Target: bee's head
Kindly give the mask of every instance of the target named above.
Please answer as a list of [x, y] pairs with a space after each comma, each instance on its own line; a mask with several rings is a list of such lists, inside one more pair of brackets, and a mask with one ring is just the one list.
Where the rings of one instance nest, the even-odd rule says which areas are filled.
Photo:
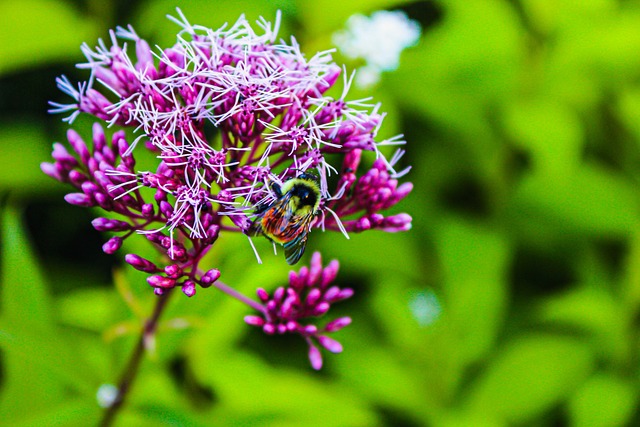
[[281, 194], [288, 194], [291, 198], [291, 202], [295, 210], [300, 210], [306, 213], [314, 213], [319, 209], [321, 194], [317, 177], [311, 174], [303, 173], [298, 176], [298, 177], [290, 179], [283, 184], [281, 188]]
[[310, 185], [306, 182], [302, 181], [294, 184], [291, 190], [291, 196], [297, 198], [298, 203], [298, 207], [310, 207], [315, 210], [314, 206], [319, 202], [319, 197], [318, 191], [316, 186]]

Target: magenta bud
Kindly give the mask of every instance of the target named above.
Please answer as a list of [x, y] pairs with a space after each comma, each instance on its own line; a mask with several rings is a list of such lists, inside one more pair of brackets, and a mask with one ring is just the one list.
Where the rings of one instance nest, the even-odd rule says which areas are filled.
[[322, 295], [322, 292], [317, 288], [315, 288], [310, 290], [305, 301], [306, 305], [310, 307], [315, 305], [320, 299]]
[[351, 324], [352, 320], [350, 317], [341, 317], [330, 322], [325, 326], [324, 331], [329, 332], [334, 332], [339, 330]]
[[96, 202], [101, 208], [107, 211], [111, 211], [113, 206], [113, 199], [110, 197], [101, 192], [97, 192], [93, 194], [93, 195]]
[[154, 273], [159, 271], [156, 265], [150, 261], [143, 258], [138, 255], [134, 254], [127, 254], [125, 257], [125, 261], [137, 270], [149, 273]]
[[309, 351], [308, 355], [310, 363], [313, 369], [318, 370], [322, 369], [323, 362], [321, 353], [319, 349], [315, 346], [311, 344], [310, 343]]
[[70, 144], [74, 150], [80, 157], [82, 163], [87, 164], [90, 157], [90, 153], [85, 143], [78, 133], [74, 129], [69, 129], [67, 133], [67, 138]]
[[268, 301], [269, 299], [269, 295], [267, 291], [262, 288], [258, 288], [256, 291], [256, 293], [259, 299], [264, 303]]
[[106, 145], [106, 140], [103, 128], [99, 123], [95, 122], [92, 126], [92, 139], [94, 146], [95, 151], [101, 151]]
[[71, 182], [73, 184], [78, 187], [80, 187], [81, 186], [83, 182], [87, 181], [87, 176], [81, 172], [76, 170], [71, 170], [68, 175]]
[[278, 324], [277, 327], [277, 331], [279, 334], [283, 334], [287, 332], [287, 328], [285, 324]]
[[335, 301], [339, 301], [342, 300], [347, 299], [354, 295], [354, 293], [353, 289], [349, 288], [345, 288], [341, 290], [340, 293]]
[[334, 302], [339, 295], [340, 293], [340, 288], [337, 286], [332, 286], [325, 292], [323, 296], [324, 300], [330, 303]]
[[344, 158], [343, 165], [343, 169], [346, 171], [355, 172], [360, 164], [362, 149], [355, 149], [346, 153]]
[[368, 216], [368, 217], [371, 224], [374, 228], [381, 224], [384, 220], [385, 219], [383, 215], [379, 213], [373, 213]]
[[176, 279], [182, 276], [183, 272], [182, 268], [178, 265], [176, 264], [172, 264], [174, 265], [165, 266], [164, 271], [167, 275], [169, 277]]
[[290, 271], [289, 276], [289, 283], [291, 287], [298, 290], [303, 288], [304, 286], [304, 282], [300, 277], [295, 271]]
[[265, 321], [262, 317], [254, 315], [248, 315], [244, 317], [244, 321], [249, 325], [261, 327], [265, 325]]
[[70, 168], [76, 167], [78, 163], [76, 158], [71, 155], [62, 144], [56, 142], [53, 145], [53, 150], [52, 155], [53, 159], [60, 163], [61, 163]]
[[163, 235], [159, 241], [160, 244], [163, 248], [168, 249], [170, 248], [172, 244], [172, 240], [170, 237], [166, 236]]
[[276, 329], [274, 325], [270, 323], [266, 323], [265, 325], [264, 323], [263, 330], [264, 332], [269, 335], [273, 335], [276, 331]]
[[411, 182], [407, 182], [402, 184], [395, 190], [394, 198], [395, 200], [399, 200], [403, 198], [409, 194], [413, 189], [413, 185]]
[[291, 331], [295, 331], [298, 329], [299, 325], [296, 321], [291, 320], [286, 323], [287, 330], [293, 332]]
[[309, 276], [307, 280], [308, 285], [311, 286], [316, 285], [321, 276], [323, 270], [322, 263], [322, 258], [320, 252], [317, 251], [313, 253], [310, 264], [309, 272]]
[[57, 168], [54, 164], [46, 162], [42, 162], [40, 165], [42, 172], [43, 172], [47, 175], [59, 181], [63, 181], [62, 177]]
[[359, 232], [367, 230], [371, 228], [371, 224], [370, 220], [366, 217], [361, 217], [363, 218], [358, 219], [356, 223], [355, 230]]
[[312, 311], [314, 316], [321, 316], [325, 314], [330, 308], [330, 304], [324, 301], [316, 305]]
[[172, 216], [173, 214], [173, 206], [168, 202], [164, 200], [162, 200], [159, 205], [160, 209], [160, 212], [168, 218]]
[[214, 241], [218, 238], [219, 234], [220, 227], [217, 225], [213, 224], [207, 228], [206, 235], [207, 238], [209, 242], [213, 242]]
[[219, 270], [217, 269], [212, 269], [208, 271], [201, 277], [200, 281], [200, 285], [204, 288], [211, 286], [216, 280], [218, 280], [221, 274]]
[[104, 162], [110, 164], [110, 165], [114, 165], [116, 157], [116, 156], [112, 148], [108, 146], [106, 146], [102, 148], [101, 152], [103, 156], [104, 160]]
[[283, 318], [287, 318], [291, 316], [293, 310], [293, 306], [295, 302], [294, 298], [289, 297], [285, 299], [285, 300], [282, 304], [280, 310], [280, 316]]
[[89, 196], [93, 196], [96, 192], [100, 191], [100, 189], [98, 185], [91, 181], [86, 181], [81, 184], [81, 188], [84, 193]]
[[[93, 173], [93, 176], [98, 184], [108, 193], [115, 197], [123, 194], [124, 190], [120, 189], [113, 188], [114, 182], [111, 177], [107, 175], [103, 170], [98, 170]], [[106, 167], [108, 170], [113, 168], [109, 165], [102, 165], [101, 163], [100, 167]]]
[[309, 271], [308, 267], [304, 266], [302, 267], [301, 267], [298, 273], [298, 277], [297, 280], [301, 283], [301, 287], [308, 286], [309, 284], [307, 278], [308, 280]]
[[281, 286], [276, 289], [274, 293], [273, 300], [279, 302], [281, 301], [285, 294], [285, 288]]
[[162, 242], [165, 237], [162, 233], [158, 232], [154, 232], [152, 233], [145, 233], [144, 235], [147, 239], [153, 243], [158, 244], [162, 246]]
[[147, 282], [152, 286], [156, 288], [160, 288], [167, 289], [175, 287], [176, 282], [175, 280], [164, 276], [158, 275], [154, 275], [147, 278]]
[[123, 239], [117, 236], [115, 236], [111, 238], [102, 246], [103, 253], [104, 252], [108, 254], [112, 254], [122, 247]]
[[83, 207], [91, 207], [95, 206], [95, 202], [91, 198], [85, 194], [81, 193], [71, 193], [64, 196], [66, 202], [72, 205]]
[[191, 297], [196, 294], [196, 289], [195, 282], [194, 282], [190, 280], [186, 280], [182, 286], [182, 291], [187, 297]]
[[317, 334], [318, 330], [318, 328], [314, 325], [307, 325], [302, 328], [302, 333], [307, 335], [309, 336]]
[[132, 157], [134, 156], [124, 156], [126, 157], [122, 157], [122, 163], [127, 170], [132, 171], [133, 171], [134, 168], [136, 163], [134, 158]]
[[174, 243], [173, 248], [168, 248], [170, 249], [166, 252], [172, 260], [181, 260], [185, 259], [186, 255], [186, 249], [180, 245]]
[[98, 231], [103, 231], [101, 232], [110, 231], [125, 231], [131, 228], [130, 224], [126, 222], [114, 219], [109, 219], [101, 217], [92, 220], [92, 226]]
[[336, 260], [332, 260], [327, 267], [324, 268], [320, 282], [321, 287], [325, 287], [335, 279], [337, 275], [339, 268], [339, 262]]
[[273, 300], [269, 300], [266, 304], [266, 307], [269, 312], [271, 312], [275, 311], [278, 306], [278, 304], [277, 302]]
[[336, 340], [326, 336], [318, 336], [317, 338], [319, 342], [324, 348], [333, 353], [340, 353], [343, 351], [343, 347], [340, 342]]
[[411, 229], [412, 223], [412, 217], [408, 214], [402, 213], [388, 217], [383, 220], [380, 226], [381, 229], [387, 232], [394, 232], [407, 231]]
[[153, 216], [154, 212], [154, 208], [153, 204], [149, 203], [145, 203], [147, 204], [143, 204], [141, 210], [142, 215], [146, 218]]

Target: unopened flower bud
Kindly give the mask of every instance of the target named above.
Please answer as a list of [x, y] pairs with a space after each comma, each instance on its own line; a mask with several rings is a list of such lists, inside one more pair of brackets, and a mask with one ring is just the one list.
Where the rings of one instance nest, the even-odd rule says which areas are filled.
[[138, 255], [134, 254], [127, 254], [125, 257], [125, 261], [137, 270], [149, 273], [153, 273], [159, 271], [158, 267], [150, 261], [145, 259]]
[[208, 271], [201, 277], [200, 281], [200, 285], [204, 288], [211, 286], [220, 276], [221, 274], [219, 270], [215, 269], [212, 269]]
[[175, 287], [176, 282], [175, 280], [164, 276], [158, 275], [154, 275], [147, 278], [147, 282], [152, 286], [156, 288], [160, 288], [167, 289]]
[[104, 252], [108, 254], [112, 254], [116, 252], [121, 247], [123, 242], [122, 238], [118, 237], [119, 236], [115, 236], [111, 238], [102, 246], [103, 252]]
[[182, 286], [182, 291], [187, 297], [191, 297], [196, 294], [196, 289], [195, 282], [194, 282], [190, 280], [186, 280]]
[[109, 231], [117, 232], [120, 231], [125, 231], [130, 229], [131, 225], [128, 223], [120, 220], [104, 218], [100, 217], [92, 220], [92, 226], [98, 231], [104, 232]]

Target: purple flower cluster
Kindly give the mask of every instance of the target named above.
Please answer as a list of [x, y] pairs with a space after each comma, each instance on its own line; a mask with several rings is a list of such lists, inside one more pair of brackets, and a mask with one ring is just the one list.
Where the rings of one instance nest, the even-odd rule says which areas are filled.
[[320, 369], [322, 365], [322, 358], [319, 348], [314, 344], [314, 340], [330, 352], [337, 353], [342, 352], [342, 345], [337, 341], [325, 335], [339, 330], [351, 323], [351, 319], [347, 317], [341, 317], [330, 322], [322, 328], [318, 328], [315, 324], [302, 324], [301, 320], [316, 317], [320, 317], [327, 313], [333, 303], [349, 298], [353, 295], [353, 290], [349, 288], [341, 289], [337, 286], [330, 286], [337, 274], [339, 266], [338, 261], [334, 260], [323, 269], [321, 256], [319, 252], [315, 252], [311, 258], [310, 268], [302, 267], [298, 273], [291, 271], [289, 279], [289, 287], [278, 287], [271, 296], [266, 290], [259, 288], [257, 292], [258, 298], [266, 305], [262, 316], [249, 315], [245, 317], [245, 321], [251, 325], [262, 327], [266, 334], [277, 334], [294, 333], [303, 336], [309, 345], [309, 358], [314, 369]]
[[[101, 40], [95, 49], [82, 45], [87, 61], [77, 67], [91, 70], [88, 80], [75, 86], [64, 76], [58, 78], [58, 86], [75, 100], [70, 104], [52, 103], [52, 113], [70, 113], [64, 120], [71, 124], [80, 113], [87, 113], [119, 129], [108, 139], [102, 126], [94, 124], [91, 147], [72, 129], [66, 135], [73, 154], [62, 144], [54, 144], [53, 163], [42, 163], [42, 169], [48, 175], [77, 189], [65, 197], [66, 201], [77, 206], [101, 208], [110, 214], [92, 221], [95, 229], [116, 234], [103, 247], [104, 252], [115, 253], [129, 236], [142, 234], [159, 250], [158, 260], [148, 260], [131, 253], [124, 259], [136, 269], [149, 273], [148, 282], [158, 295], [178, 286], [188, 296], [194, 295], [197, 286], [217, 285], [220, 272], [215, 269], [201, 270], [200, 261], [220, 235], [231, 231], [247, 233], [257, 206], [273, 202], [276, 197], [271, 187], [312, 169], [319, 178], [320, 208], [311, 226], [345, 233], [374, 229], [393, 232], [411, 228], [411, 216], [404, 214], [385, 216], [381, 213], [409, 194], [413, 185], [396, 181], [410, 168], [398, 171], [394, 168], [405, 151], [398, 149], [388, 160], [383, 154], [382, 146], [404, 144], [400, 136], [378, 142], [376, 137], [384, 116], [368, 99], [345, 101], [352, 80], [332, 60], [329, 50], [307, 59], [293, 37], [290, 43], [276, 40], [280, 18], [279, 14], [274, 25], [264, 20], [258, 22], [262, 34], [256, 33], [243, 16], [232, 26], [214, 30], [189, 23], [178, 9], [178, 18], [168, 17], [181, 27], [173, 47], [153, 49], [129, 27], [110, 32], [110, 47]], [[288, 319], [284, 324], [329, 349], [338, 347], [331, 340], [306, 326], [305, 333], [293, 326], [299, 313], [318, 314], [336, 298], [326, 278], [319, 281], [304, 277], [267, 300], [264, 291], [258, 296], [269, 307], [265, 331], [279, 332], [279, 319]], [[154, 170], [138, 170], [134, 156], [141, 148], [154, 154], [158, 160]], [[314, 303], [293, 315], [288, 302], [303, 289], [312, 288], [304, 298]], [[358, 176], [364, 152], [371, 152], [375, 160], [369, 170]], [[326, 94], [338, 81], [343, 73], [343, 92], [336, 98]], [[328, 159], [339, 160], [342, 155], [342, 166], [333, 166]], [[319, 257], [315, 262], [310, 271], [317, 272]], [[324, 277], [338, 266], [329, 267]], [[217, 287], [227, 292], [227, 284]]]

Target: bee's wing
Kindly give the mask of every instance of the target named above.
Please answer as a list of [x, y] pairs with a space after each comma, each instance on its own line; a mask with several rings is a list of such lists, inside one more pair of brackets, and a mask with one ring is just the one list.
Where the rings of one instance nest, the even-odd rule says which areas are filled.
[[297, 218], [297, 223], [295, 227], [296, 233], [295, 237], [291, 240], [283, 244], [285, 251], [286, 260], [289, 265], [296, 264], [304, 253], [312, 221], [313, 221], [313, 215], [306, 215]]
[[262, 223], [262, 221], [263, 213], [262, 213], [256, 217], [250, 225], [246, 232], [248, 236], [252, 237], [257, 236], [263, 234]]
[[288, 207], [288, 203], [290, 196], [284, 196], [270, 205], [260, 205], [256, 210], [256, 216], [246, 232], [251, 237], [263, 235], [269, 238], [279, 234], [286, 229], [294, 213]]
[[305, 250], [308, 234], [308, 232], [302, 232], [299, 236], [283, 245], [285, 252], [286, 260], [289, 265], [293, 265], [297, 263], [303, 254]]

